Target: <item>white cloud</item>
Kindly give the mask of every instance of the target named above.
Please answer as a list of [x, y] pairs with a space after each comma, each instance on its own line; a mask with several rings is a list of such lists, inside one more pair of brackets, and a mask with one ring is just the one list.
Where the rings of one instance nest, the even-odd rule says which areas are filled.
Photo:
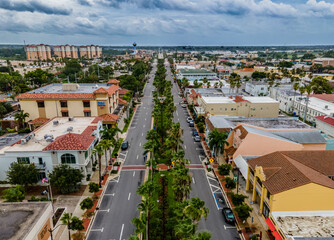
[[328, 2], [322, 1], [312, 0], [308, 0], [305, 6], [305, 7], [307, 11], [315, 16], [320, 17], [329, 16], [333, 16], [334, 18], [334, 4]]

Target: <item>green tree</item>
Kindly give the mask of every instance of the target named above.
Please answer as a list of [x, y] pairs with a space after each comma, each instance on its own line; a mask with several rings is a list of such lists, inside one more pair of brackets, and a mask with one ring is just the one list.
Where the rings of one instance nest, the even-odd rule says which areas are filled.
[[226, 132], [219, 132], [217, 128], [214, 129], [214, 130], [210, 132], [208, 137], [209, 141], [209, 145], [210, 149], [214, 152], [214, 156], [217, 157], [219, 153], [223, 155], [224, 151], [225, 146], [228, 146], [228, 144], [227, 140], [228, 136]]
[[314, 94], [322, 94], [326, 93], [327, 94], [331, 94], [333, 90], [333, 89], [328, 80], [322, 77], [314, 77], [310, 83], [311, 86]]
[[64, 194], [69, 193], [76, 192], [80, 189], [81, 183], [81, 182], [84, 177], [81, 170], [72, 168], [69, 165], [63, 164], [60, 165], [55, 167], [51, 174], [50, 175], [50, 183], [54, 186], [56, 186], [59, 191]]
[[189, 217], [192, 221], [192, 223], [196, 225], [201, 219], [203, 217], [206, 219], [209, 212], [209, 209], [205, 207], [205, 202], [196, 197], [197, 198], [192, 198], [184, 210], [185, 215]]
[[64, 213], [63, 217], [61, 219], [62, 224], [67, 225], [68, 229], [69, 239], [71, 239], [70, 229], [71, 230], [78, 230], [80, 231], [84, 229], [83, 223], [82, 219], [81, 221], [78, 217], [72, 215], [72, 213]]
[[224, 176], [228, 176], [232, 168], [231, 164], [222, 164], [218, 166], [218, 171], [220, 175]]
[[15, 121], [17, 121], [19, 125], [19, 128], [24, 128], [26, 124], [25, 123], [26, 118], [30, 117], [29, 116], [29, 113], [27, 113], [22, 110], [20, 111], [16, 113], [15, 113], [14, 117]]
[[24, 201], [25, 196], [25, 192], [24, 187], [20, 185], [17, 185], [14, 187], [3, 190], [2, 194], [2, 198], [5, 199], [6, 202], [22, 202], [23, 199]]
[[202, 232], [198, 233], [198, 234], [196, 238], [196, 240], [210, 240], [211, 238], [211, 234], [208, 232]]
[[63, 72], [66, 75], [74, 75], [74, 74], [79, 72], [82, 68], [82, 67], [78, 61], [77, 59], [71, 59], [67, 61], [66, 60], [66, 64], [64, 69]]
[[240, 220], [245, 221], [250, 217], [250, 213], [251, 213], [253, 209], [249, 206], [246, 204], [242, 204], [234, 208], [234, 211], [237, 213]]
[[12, 184], [17, 184], [26, 186], [34, 184], [38, 182], [38, 179], [39, 171], [34, 164], [28, 164], [13, 162], [9, 168], [7, 172], [7, 177], [8, 181]]
[[84, 199], [83, 199], [80, 204], [81, 209], [83, 210], [87, 209], [87, 210], [91, 209], [94, 205], [94, 203], [92, 199], [93, 198], [88, 197]]
[[226, 185], [225, 183], [225, 187], [231, 190], [236, 188], [236, 184], [232, 178], [228, 177], [226, 177], [225, 179]]
[[231, 197], [232, 203], [236, 206], [242, 205], [243, 204], [245, 199], [249, 197], [246, 196], [241, 194], [236, 194], [232, 192], [231, 193]]
[[255, 71], [253, 72], [251, 77], [256, 80], [262, 79], [266, 78], [266, 73], [264, 72]]
[[90, 193], [94, 193], [94, 195], [98, 192], [99, 192], [100, 189], [98, 184], [94, 182], [90, 182], [88, 186], [89, 186], [89, 191]]
[[44, 71], [40, 69], [36, 69], [35, 71], [32, 71], [25, 74], [24, 78], [32, 84], [30, 85], [36, 85], [39, 87], [43, 85], [44, 84], [52, 82], [53, 78], [54, 80], [54, 76], [53, 74], [46, 71]]
[[98, 156], [99, 173], [99, 186], [101, 189], [101, 180], [102, 182], [101, 171], [102, 166], [101, 162], [102, 160], [102, 156], [104, 153], [104, 148], [100, 143], [96, 145], [93, 151], [93, 154], [97, 154]]

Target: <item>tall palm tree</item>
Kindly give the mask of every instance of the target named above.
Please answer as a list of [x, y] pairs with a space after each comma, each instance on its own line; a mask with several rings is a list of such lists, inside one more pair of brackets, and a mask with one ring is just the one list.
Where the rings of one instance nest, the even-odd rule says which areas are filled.
[[185, 215], [189, 217], [195, 225], [200, 221], [203, 216], [206, 219], [209, 212], [209, 209], [205, 207], [205, 202], [196, 197], [197, 198], [192, 198], [190, 202], [187, 204], [189, 204], [184, 210]]
[[292, 114], [294, 111], [294, 106], [295, 102], [296, 92], [299, 88], [299, 83], [297, 82], [296, 81], [293, 85], [294, 92], [294, 96], [292, 110]]
[[67, 225], [68, 227], [69, 240], [71, 239], [70, 229], [72, 218], [72, 213], [64, 213], [63, 217], [61, 218], [62, 224]]
[[97, 154], [98, 156], [99, 172], [99, 186], [101, 189], [101, 168], [102, 168], [101, 164], [101, 160], [103, 153], [104, 155], [104, 149], [103, 147], [99, 142], [95, 147], [93, 151], [93, 154]]
[[[101, 146], [104, 151], [106, 166], [106, 173], [108, 170], [108, 156], [107, 152], [109, 149], [109, 153], [111, 151], [111, 147], [115, 146], [111, 140], [107, 139], [102, 139], [99, 144], [101, 144]], [[110, 156], [111, 158], [111, 153]]]
[[189, 174], [189, 169], [187, 168], [182, 164], [177, 163], [174, 167], [172, 173], [173, 177], [172, 188], [173, 189], [176, 201], [182, 202], [183, 200], [189, 196], [191, 189], [191, 178]]
[[208, 137], [209, 141], [209, 148], [213, 151], [214, 151], [215, 158], [218, 158], [218, 153], [223, 154], [224, 152], [225, 146], [227, 146], [229, 145], [227, 141], [228, 136], [226, 132], [219, 132], [217, 128], [214, 129], [214, 130], [210, 132]]
[[312, 91], [312, 86], [313, 85], [309, 84], [305, 86], [305, 90], [307, 94], [306, 105], [305, 111], [304, 114], [303, 122], [305, 122], [306, 118], [306, 116], [308, 109], [309, 97], [313, 90]]
[[16, 113], [15, 112], [14, 118], [18, 123], [19, 124], [19, 128], [22, 128], [20, 127], [24, 128], [25, 126], [25, 122], [26, 118], [28, 118], [30, 116], [29, 113], [25, 112], [22, 110], [20, 111]]

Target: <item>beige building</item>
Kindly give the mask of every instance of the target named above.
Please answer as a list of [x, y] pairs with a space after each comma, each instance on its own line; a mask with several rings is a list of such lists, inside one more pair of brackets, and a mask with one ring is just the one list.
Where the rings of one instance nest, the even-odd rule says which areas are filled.
[[201, 97], [199, 100], [199, 107], [194, 109], [198, 112], [198, 116], [201, 113], [213, 115], [238, 116], [248, 117], [253, 118], [274, 117], [278, 117], [279, 111], [279, 102], [269, 97], [246, 97], [237, 96], [233, 97]]
[[80, 46], [79, 50], [80, 52], [80, 57], [84, 57], [89, 59], [94, 58], [98, 58], [102, 56], [102, 47], [94, 45], [91, 45], [87, 46]]
[[25, 48], [27, 60], [32, 61], [44, 60], [51, 59], [51, 49], [49, 45], [39, 44], [41, 45], [26, 45]]
[[71, 45], [60, 45], [58, 46], [54, 46], [53, 48], [54, 52], [54, 56], [57, 58], [78, 58], [78, 47]]
[[119, 104], [119, 89], [118, 80], [113, 83], [101, 84], [52, 84], [21, 94], [16, 97], [19, 101], [22, 110], [29, 113], [29, 118], [26, 120], [35, 120], [40, 118], [49, 119], [55, 117], [84, 117], [107, 115], [113, 115]]
[[334, 58], [316, 58], [312, 60], [312, 64], [318, 64], [323, 66], [324, 67], [329, 66], [333, 66], [334, 68]]

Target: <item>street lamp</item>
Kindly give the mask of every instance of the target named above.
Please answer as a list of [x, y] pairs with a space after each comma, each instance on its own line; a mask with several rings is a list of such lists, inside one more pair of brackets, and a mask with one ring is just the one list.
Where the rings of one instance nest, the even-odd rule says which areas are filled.
[[233, 169], [234, 180], [233, 178], [234, 182], [238, 183], [237, 184], [237, 193], [238, 195], [239, 185], [239, 169], [236, 165]]
[[66, 225], [68, 226], [68, 229], [70, 229], [70, 225], [64, 224], [60, 224], [58, 225], [52, 229], [51, 227], [48, 231], [50, 232], [50, 234], [51, 240], [53, 240], [53, 234], [52, 234], [59, 226]]

